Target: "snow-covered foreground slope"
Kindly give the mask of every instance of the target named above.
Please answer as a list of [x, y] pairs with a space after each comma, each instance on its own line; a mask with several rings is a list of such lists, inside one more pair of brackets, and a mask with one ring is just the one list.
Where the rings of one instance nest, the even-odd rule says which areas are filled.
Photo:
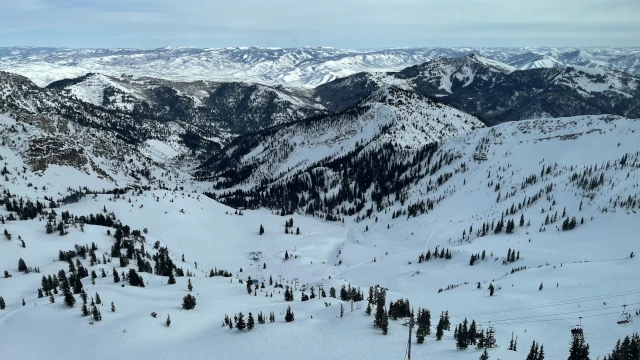
[[[366, 300], [360, 304], [344, 303], [345, 315], [340, 318], [340, 300], [327, 297], [300, 302], [300, 288], [322, 285], [325, 291], [347, 285], [361, 287], [367, 298], [367, 287], [378, 284], [388, 289], [387, 302], [409, 297], [412, 308], [427, 307], [432, 313], [432, 332], [420, 346], [413, 338], [412, 359], [478, 359], [480, 349], [456, 350], [452, 331], [446, 331], [441, 342], [433, 337], [439, 313], [448, 309], [453, 328], [465, 318], [475, 319], [480, 328], [495, 327], [498, 347], [488, 350], [492, 359], [522, 360], [534, 339], [544, 345], [547, 360], [567, 358], [571, 328], [581, 317], [593, 360], [610, 352], [617, 339], [640, 329], [640, 318], [626, 327], [615, 324], [624, 304], [634, 313], [639, 307], [638, 258], [628, 256], [637, 249], [640, 121], [612, 117], [581, 117], [518, 122], [471, 131], [442, 142], [432, 160], [437, 162], [441, 154], [456, 154], [452, 160], [400, 192], [407, 195], [406, 203], [394, 203], [368, 216], [345, 216], [344, 224], [298, 215], [280, 217], [267, 210], [244, 210], [242, 214], [193, 191], [186, 181], [184, 190], [163, 190], [91, 195], [56, 209], [58, 222], [63, 211], [75, 216], [110, 213], [133, 230], [141, 230], [145, 242], [136, 241], [136, 248], [155, 255], [154, 242], [165, 248], [176, 267], [194, 274], [190, 277], [176, 277], [177, 284], [168, 286], [166, 277], [140, 272], [146, 288], [113, 283], [112, 270], [123, 271], [116, 256], [111, 263], [90, 265], [90, 258], [75, 257], [90, 271], [96, 270], [95, 286], [88, 276], [81, 281], [89, 297], [100, 294], [102, 320], [92, 323], [80, 314], [81, 300], [77, 294], [75, 307], [66, 307], [60, 294], [51, 305], [47, 297], [37, 298], [42, 276], [69, 270], [67, 262], [57, 260], [59, 251], [95, 242], [97, 259], [111, 259], [115, 229], [102, 226], [68, 224], [67, 235], [46, 234], [47, 215], [29, 220], [5, 220], [10, 215], [5, 204], [0, 211], [12, 240], [0, 239], [0, 271], [7, 270], [12, 277], [0, 279], [0, 294], [6, 302], [6, 309], [0, 311], [0, 347], [7, 358], [80, 358], [89, 355], [96, 359], [155, 357], [160, 359], [261, 358], [269, 360], [303, 356], [310, 359], [383, 359], [404, 358], [408, 329], [392, 319], [387, 337], [372, 326], [373, 316], [365, 315]], [[220, 326], [225, 315], [275, 312], [276, 323], [257, 324], [250, 332]], [[42, 196], [26, 183], [32, 180], [17, 177], [11, 181], [0, 180], [0, 191], [37, 201]], [[483, 223], [496, 221], [514, 202], [516, 211], [504, 217], [517, 222], [512, 234], [488, 232], [484, 237], [477, 234]], [[429, 199], [437, 201], [427, 213], [413, 217], [406, 214], [408, 204]], [[437, 248], [449, 250], [451, 258], [418, 262], [419, 254]], [[269, 285], [269, 278], [297, 288], [293, 303], [283, 301], [284, 290]], [[190, 279], [198, 305], [190, 311], [180, 309]], [[250, 296], [238, 279], [250, 277], [266, 284]], [[579, 221], [574, 229], [561, 232], [563, 210]], [[41, 272], [25, 274], [17, 272], [18, 259]], [[233, 277], [206, 277], [213, 268], [232, 271]], [[520, 253], [515, 263], [502, 264], [510, 248]], [[285, 222], [291, 218], [300, 235], [285, 234]], [[283, 313], [290, 304], [296, 317], [292, 323], [285, 322]], [[428, 183], [446, 172], [452, 175], [433, 188]], [[471, 255], [486, 250], [486, 258], [469, 265]], [[580, 184], [585, 167], [589, 170], [584, 186], [569, 179], [576, 172]], [[543, 226], [546, 215], [558, 212], [557, 222]], [[517, 352], [507, 350], [512, 335], [518, 339]], [[8, 170], [20, 165], [6, 157]], [[489, 283], [496, 287], [495, 295], [489, 296]], [[167, 314], [171, 317], [171, 327], [163, 325]], [[138, 269], [135, 256], [128, 267]], [[328, 191], [337, 185], [327, 178]], [[48, 186], [61, 188], [62, 180]], [[263, 224], [265, 235], [257, 233]], [[99, 276], [102, 267], [108, 276]], [[519, 226], [521, 214], [526, 222]]]

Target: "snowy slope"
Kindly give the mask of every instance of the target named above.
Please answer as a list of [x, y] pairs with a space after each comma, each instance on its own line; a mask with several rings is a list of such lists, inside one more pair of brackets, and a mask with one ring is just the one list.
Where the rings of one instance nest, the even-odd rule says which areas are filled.
[[[111, 263], [90, 265], [89, 259], [77, 258], [86, 268], [99, 274], [93, 286], [89, 277], [81, 281], [90, 298], [98, 292], [105, 306], [99, 306], [103, 320], [90, 325], [80, 314], [81, 298], [72, 309], [65, 306], [58, 294], [54, 305], [36, 296], [42, 276], [69, 269], [67, 262], [57, 261], [58, 250], [72, 250], [75, 244], [96, 244], [98, 258], [109, 257], [114, 240], [102, 226], [69, 224], [67, 235], [45, 234], [45, 219], [7, 221], [0, 226], [12, 235], [12, 240], [0, 240], [0, 269], [9, 271], [11, 278], [0, 278], [0, 293], [8, 306], [0, 312], [0, 325], [4, 330], [0, 345], [8, 358], [78, 358], [90, 353], [95, 359], [176, 358], [209, 359], [212, 355], [247, 360], [259, 355], [268, 360], [303, 354], [305, 358], [326, 360], [353, 357], [366, 359], [403, 358], [408, 329], [392, 319], [387, 337], [372, 327], [372, 317], [365, 314], [366, 304], [345, 304], [345, 317], [339, 317], [340, 300], [328, 298], [300, 302], [301, 285], [338, 289], [343, 285], [360, 286], [366, 295], [368, 286], [379, 284], [388, 288], [387, 301], [409, 297], [413, 308], [428, 307], [432, 314], [432, 333], [421, 346], [413, 338], [412, 358], [478, 359], [480, 349], [456, 350], [451, 330], [438, 342], [433, 335], [439, 312], [449, 310], [452, 329], [466, 317], [485, 329], [490, 321], [495, 328], [498, 347], [488, 350], [492, 359], [523, 359], [533, 339], [544, 345], [548, 360], [568, 357], [569, 329], [581, 318], [592, 359], [609, 353], [617, 339], [638, 330], [640, 318], [626, 328], [615, 324], [624, 303], [633, 311], [638, 310], [638, 258], [627, 258], [636, 247], [638, 201], [640, 122], [616, 117], [595, 116], [515, 122], [471, 131], [443, 141], [433, 159], [422, 161], [421, 168], [442, 160], [440, 155], [457, 154], [451, 162], [407, 188], [407, 203], [396, 202], [368, 217], [345, 216], [344, 225], [298, 215], [281, 217], [264, 210], [245, 210], [243, 214], [196, 193], [187, 181], [184, 191], [152, 190], [120, 195], [98, 194], [55, 209], [58, 215], [67, 210], [75, 216], [109, 212], [133, 229], [144, 229], [145, 251], [155, 255], [154, 242], [167, 247], [176, 267], [195, 274], [190, 278], [197, 301], [195, 311], [179, 310], [183, 295], [189, 293], [186, 277], [177, 277], [175, 285], [167, 285], [167, 277], [144, 273], [145, 289], [112, 283], [111, 268], [122, 271], [117, 256]], [[542, 190], [543, 196], [506, 219], [524, 217], [531, 225], [517, 226], [513, 234], [475, 235], [482, 222], [499, 220], [501, 212]], [[241, 332], [220, 326], [224, 315], [275, 311], [276, 323], [257, 324], [254, 330]], [[568, 215], [586, 219], [573, 230], [557, 231], [563, 218], [539, 231], [546, 214], [565, 209]], [[36, 200], [42, 195], [18, 175], [11, 182], [0, 180], [3, 191]], [[412, 216], [392, 214], [425, 197], [439, 200], [428, 214]], [[452, 258], [418, 263], [418, 255], [439, 246], [451, 250]], [[585, 189], [571, 180], [571, 174], [586, 171], [588, 179], [604, 175], [604, 184]], [[297, 289], [293, 303], [283, 301], [283, 291], [268, 285], [269, 276]], [[238, 279], [250, 276], [267, 284], [251, 296]], [[20, 274], [15, 266], [22, 257], [29, 267], [39, 267], [40, 273]], [[501, 265], [508, 249], [518, 249], [521, 258], [512, 264]], [[233, 272], [232, 278], [204, 276], [212, 267]], [[485, 249], [489, 258], [470, 267], [468, 257]], [[448, 171], [453, 175], [441, 185], [428, 189], [431, 180]], [[285, 234], [283, 223], [291, 217], [301, 235]], [[67, 172], [61, 179], [49, 178], [54, 188], [61, 188], [73, 174]], [[295, 322], [285, 323], [283, 313], [289, 304], [295, 313]], [[518, 338], [518, 352], [506, 350], [512, 334]], [[13, 173], [21, 165], [9, 156], [3, 160]], [[34, 339], [47, 340], [48, 346], [34, 346]], [[474, 230], [468, 239], [461, 236], [472, 224]], [[487, 288], [490, 283], [499, 289], [490, 297]], [[172, 319], [171, 328], [162, 324], [168, 313]], [[536, 182], [522, 184], [535, 173]], [[510, 275], [511, 268], [528, 267]], [[452, 283], [459, 286], [438, 293]], [[20, 246], [19, 236], [26, 242], [26, 249]], [[630, 196], [635, 205], [623, 204]], [[257, 235], [262, 223], [266, 234]], [[104, 266], [108, 277], [99, 277]], [[10, 214], [3, 205], [0, 215]], [[285, 250], [293, 257], [284, 261]], [[487, 160], [473, 160], [476, 154]], [[109, 311], [113, 301], [117, 311]]]
[[217, 137], [226, 143], [226, 138], [239, 134], [256, 131], [276, 124], [298, 120], [308, 117], [325, 113], [325, 107], [308, 96], [305, 90], [277, 88], [258, 84], [238, 82], [219, 83], [207, 81], [177, 82], [162, 79], [146, 78], [133, 79], [127, 76], [116, 77], [99, 74], [88, 74], [74, 79], [65, 79], [49, 84], [46, 88], [55, 90], [62, 95], [81, 100], [88, 103], [105, 108], [124, 112], [138, 121], [156, 120], [160, 122], [174, 121], [185, 123], [198, 128], [200, 133], [207, 137]]
[[418, 148], [426, 144], [445, 139], [484, 125], [477, 119], [463, 112], [420, 95], [393, 87], [383, 86], [355, 107], [336, 115], [288, 124], [238, 138], [220, 152], [214, 155], [202, 166], [201, 173], [206, 175], [210, 170], [223, 181], [230, 180], [222, 173], [245, 174], [252, 183], [258, 183], [263, 180], [275, 180], [282, 174], [294, 172], [305, 168], [320, 161], [343, 156], [350, 152], [360, 144], [366, 149], [388, 146], [411, 149]]

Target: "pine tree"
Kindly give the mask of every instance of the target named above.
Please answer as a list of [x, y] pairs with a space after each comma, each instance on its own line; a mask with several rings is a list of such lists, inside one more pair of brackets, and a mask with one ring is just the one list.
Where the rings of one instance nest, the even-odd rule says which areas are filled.
[[491, 283], [488, 288], [490, 292], [490, 296], [493, 296], [494, 294], [495, 289], [493, 285], [491, 284], [493, 283]]
[[264, 233], [264, 228], [262, 224], [261, 223], [259, 230], [259, 235], [263, 235]]
[[585, 343], [583, 336], [574, 336], [572, 342], [570, 350], [570, 354], [567, 360], [589, 360], [589, 345]]
[[165, 325], [168, 327], [170, 327], [171, 323], [170, 317], [168, 313], [165, 323]]
[[544, 350], [544, 346], [542, 345], [541, 344], [538, 355], [536, 360], [543, 360], [545, 359]]
[[4, 310], [6, 307], [5, 300], [0, 295], [0, 310]]
[[27, 266], [25, 262], [22, 258], [20, 258], [18, 264], [18, 271], [21, 272], [26, 272], [28, 270]]
[[55, 303], [55, 299], [53, 293], [51, 295], [50, 293], [49, 300], [51, 304]]
[[534, 340], [531, 345], [530, 350], [526, 358], [526, 360], [537, 360], [538, 356], [538, 345], [535, 340]]
[[445, 315], [441, 314], [439, 321], [436, 328], [436, 338], [439, 342], [441, 340], [444, 333], [445, 325], [444, 320], [444, 316]]
[[190, 292], [193, 290], [193, 287], [190, 279], [188, 279], [188, 283], [187, 287]]
[[342, 318], [344, 314], [344, 307], [342, 303], [340, 303], [340, 318]]
[[101, 314], [97, 307], [94, 305], [91, 312], [92, 318], [95, 321], [101, 321], [102, 319]]
[[81, 308], [81, 316], [85, 317], [89, 315], [89, 310], [86, 304], [83, 304]]
[[73, 295], [69, 289], [65, 289], [64, 292], [64, 304], [68, 306], [69, 307], [73, 307], [76, 301]]
[[111, 311], [114, 312], [116, 311], [116, 306], [115, 308], [114, 302], [111, 302]]
[[253, 329], [255, 325], [254, 323], [254, 319], [251, 312], [249, 312], [248, 317], [247, 324], [247, 328], [248, 330], [252, 330]]
[[244, 320], [244, 313], [243, 315], [241, 311], [240, 313], [238, 313], [235, 324], [235, 327], [240, 331], [242, 331], [246, 326], [246, 324]]
[[420, 344], [424, 343], [425, 337], [427, 333], [425, 317], [426, 317], [426, 314], [424, 310], [419, 308], [418, 311], [417, 321], [418, 327], [416, 331], [416, 340], [418, 344]]
[[479, 359], [482, 360], [487, 360], [489, 359], [489, 355], [486, 348], [485, 348], [483, 353], [481, 355]]
[[467, 335], [468, 342], [473, 345], [475, 345], [476, 344], [477, 328], [475, 320], [472, 320], [472, 321], [469, 327]]
[[383, 312], [382, 320], [381, 325], [382, 333], [383, 335], [387, 335], [388, 333], [388, 327], [389, 323], [388, 316], [386, 312]]
[[173, 269], [170, 269], [168, 281], [167, 282], [169, 285], [176, 284], [175, 275], [174, 277]]
[[292, 311], [290, 306], [289, 305], [286, 311], [285, 320], [286, 322], [290, 322], [294, 321], [294, 313]]
[[331, 287], [330, 289], [330, 293], [329, 293], [331, 298], [336, 298], [336, 291], [334, 287]]
[[118, 273], [115, 269], [114, 267], [112, 274], [113, 273], [114, 284], [115, 283], [119, 283], [120, 281], [120, 277]]
[[195, 308], [196, 304], [196, 298], [190, 294], [188, 294], [183, 297], [183, 299], [182, 308], [186, 310], [191, 310]]

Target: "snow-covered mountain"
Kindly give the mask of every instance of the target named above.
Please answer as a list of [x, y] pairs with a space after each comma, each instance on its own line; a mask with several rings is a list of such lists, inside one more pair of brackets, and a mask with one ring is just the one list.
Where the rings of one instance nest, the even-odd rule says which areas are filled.
[[199, 128], [206, 136], [217, 138], [224, 143], [235, 135], [259, 130], [274, 125], [298, 120], [312, 116], [325, 114], [325, 108], [310, 97], [306, 90], [277, 88], [263, 85], [239, 82], [216, 83], [207, 81], [179, 82], [150, 78], [113, 77], [101, 74], [88, 74], [77, 78], [60, 80], [48, 85], [47, 88], [56, 90], [64, 95], [90, 103], [94, 105], [127, 113], [133, 118], [154, 119], [161, 121], [179, 121]]
[[201, 175], [226, 185], [277, 181], [284, 175], [305, 169], [321, 162], [327, 162], [346, 156], [354, 151], [366, 152], [372, 149], [391, 147], [399, 149], [417, 149], [429, 143], [437, 142], [476, 128], [484, 127], [483, 123], [474, 117], [430, 98], [391, 86], [384, 86], [351, 108], [335, 115], [312, 118], [302, 121], [274, 127], [258, 132], [239, 137], [204, 163], [199, 171]]
[[615, 114], [628, 117], [640, 117], [640, 79], [623, 72], [602, 67], [572, 66], [560, 66], [522, 70], [517, 70], [509, 65], [477, 55], [472, 54], [458, 58], [445, 58], [410, 67], [394, 73], [358, 74], [323, 85], [315, 89], [317, 95], [329, 109], [336, 110], [347, 108], [384, 84], [390, 84], [425, 95], [437, 97], [450, 104], [483, 119], [489, 124], [524, 119], [571, 116], [591, 114]]
[[[584, 55], [589, 54], [592, 61], [640, 76], [640, 69], [637, 65], [638, 48], [474, 48], [467, 47], [449, 48], [408, 48], [365, 50], [351, 50], [328, 48], [260, 48], [254, 47], [211, 49], [183, 48], [139, 49], [80, 49], [14, 47], [0, 49], [0, 70], [18, 73], [30, 78], [42, 87], [56, 80], [79, 77], [89, 73], [100, 73], [113, 76], [131, 75], [135, 77], [151, 77], [188, 82], [203, 80], [231, 82], [244, 81], [275, 85], [312, 88], [336, 79], [364, 71], [394, 71], [443, 57], [459, 57], [474, 53], [523, 69], [554, 66], [558, 64], [569, 65], [584, 65]], [[574, 57], [576, 51], [585, 53]]]

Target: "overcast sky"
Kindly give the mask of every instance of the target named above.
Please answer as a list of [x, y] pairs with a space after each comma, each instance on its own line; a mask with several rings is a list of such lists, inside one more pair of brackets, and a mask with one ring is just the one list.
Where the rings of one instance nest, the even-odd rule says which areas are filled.
[[116, 47], [153, 48], [167, 46], [215, 47], [240, 46], [271, 46], [278, 47], [329, 46], [345, 48], [360, 48], [421, 46], [640, 46], [640, 0], [261, 0], [0, 0], [0, 46]]

